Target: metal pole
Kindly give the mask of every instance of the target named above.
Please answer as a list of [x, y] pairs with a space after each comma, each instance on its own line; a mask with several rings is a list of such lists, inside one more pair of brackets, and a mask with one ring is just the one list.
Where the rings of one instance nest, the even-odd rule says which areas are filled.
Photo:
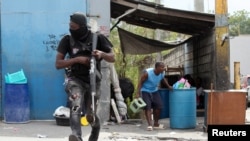
[[236, 89], [240, 89], [240, 62], [234, 62], [234, 88]]

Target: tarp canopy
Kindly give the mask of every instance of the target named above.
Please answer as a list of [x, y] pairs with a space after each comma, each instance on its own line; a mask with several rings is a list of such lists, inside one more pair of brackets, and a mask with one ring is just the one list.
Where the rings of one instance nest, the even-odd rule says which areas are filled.
[[172, 49], [181, 45], [193, 39], [192, 38], [192, 37], [189, 38], [176, 44], [171, 44], [163, 42], [157, 40], [151, 39], [141, 36], [135, 34], [127, 31], [118, 27], [117, 26], [118, 30], [119, 36], [120, 37], [121, 47], [123, 54], [140, 55], [145, 54], [149, 54], [159, 52], [166, 50]]

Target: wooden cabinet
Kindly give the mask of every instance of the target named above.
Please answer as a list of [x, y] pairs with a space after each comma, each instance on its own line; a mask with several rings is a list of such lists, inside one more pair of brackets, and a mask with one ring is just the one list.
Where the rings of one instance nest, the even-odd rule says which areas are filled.
[[206, 91], [205, 100], [205, 119], [204, 123], [206, 128], [207, 125], [240, 125], [245, 124], [246, 108], [246, 93], [245, 91], [237, 90], [230, 90], [228, 91]]

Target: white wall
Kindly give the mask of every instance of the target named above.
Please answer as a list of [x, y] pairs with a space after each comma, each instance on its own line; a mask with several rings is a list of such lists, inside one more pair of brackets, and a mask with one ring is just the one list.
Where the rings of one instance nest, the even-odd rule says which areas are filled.
[[240, 71], [241, 75], [245, 75], [250, 74], [250, 35], [239, 35], [241, 36], [234, 37], [230, 39], [230, 82], [234, 83], [234, 62], [240, 62]]

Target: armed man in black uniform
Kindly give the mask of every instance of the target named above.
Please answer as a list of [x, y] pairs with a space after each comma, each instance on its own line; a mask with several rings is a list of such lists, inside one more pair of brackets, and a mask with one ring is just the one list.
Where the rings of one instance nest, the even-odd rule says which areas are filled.
[[[68, 96], [70, 104], [70, 124], [72, 133], [69, 137], [69, 141], [82, 141], [81, 121], [80, 123], [82, 107], [86, 108], [86, 117], [92, 128], [91, 135], [90, 133], [89, 141], [97, 141], [99, 136], [100, 128], [100, 121], [97, 115], [91, 111], [93, 111], [92, 107], [94, 106], [96, 110], [98, 98], [100, 97], [100, 91], [101, 77], [97, 77], [96, 82], [96, 92], [94, 105], [92, 106], [92, 101], [90, 81], [90, 60], [93, 55], [96, 59], [96, 67], [100, 73], [101, 65], [100, 67], [102, 58], [108, 62], [115, 62], [114, 54], [112, 50], [113, 45], [110, 42], [104, 35], [98, 33], [97, 42], [98, 40], [96, 50], [92, 50], [92, 44], [93, 33], [89, 29], [87, 25], [87, 21], [86, 16], [80, 12], [76, 12], [70, 15], [70, 20], [69, 27], [70, 35], [67, 35], [62, 38], [58, 46], [55, 65], [56, 69], [64, 69], [68, 68], [66, 73], [67, 77], [65, 80], [65, 90]], [[66, 57], [68, 54], [69, 58]]]

